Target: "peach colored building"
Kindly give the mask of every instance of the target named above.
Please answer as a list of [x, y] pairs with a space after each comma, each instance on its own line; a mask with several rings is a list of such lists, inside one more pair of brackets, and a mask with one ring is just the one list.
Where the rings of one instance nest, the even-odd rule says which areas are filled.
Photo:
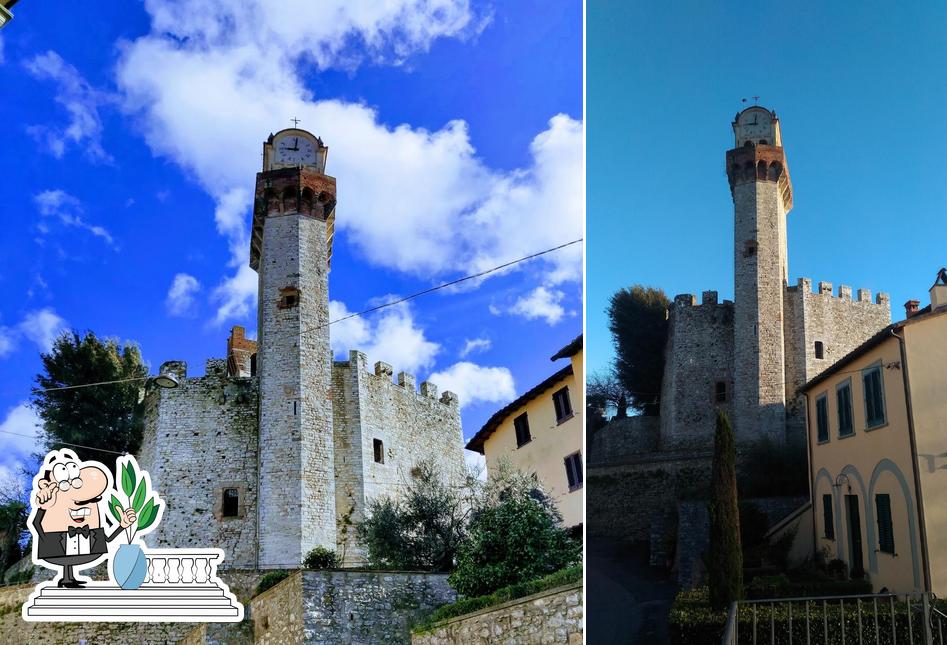
[[943, 268], [930, 291], [931, 305], [919, 310], [917, 300], [906, 303], [907, 318], [888, 326], [805, 385], [814, 547], [828, 558], [845, 560], [852, 576], [868, 575], [876, 592], [884, 588], [893, 592], [930, 591], [940, 595], [947, 593], [947, 377], [947, 273]]
[[583, 500], [584, 463], [582, 454], [584, 398], [583, 339], [580, 335], [554, 355], [551, 360], [569, 359], [569, 363], [494, 414], [469, 442], [465, 448], [485, 455], [488, 477], [496, 470], [501, 459], [506, 458], [517, 470], [536, 474], [549, 494], [553, 497], [567, 527], [574, 527], [582, 524], [584, 507]]

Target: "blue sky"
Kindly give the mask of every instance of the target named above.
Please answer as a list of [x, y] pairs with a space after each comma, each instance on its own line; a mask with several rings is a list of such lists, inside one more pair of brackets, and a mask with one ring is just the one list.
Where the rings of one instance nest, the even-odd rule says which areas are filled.
[[[0, 120], [3, 124], [3, 256], [0, 267], [0, 430], [29, 434], [35, 419], [24, 404], [40, 364], [38, 354], [62, 328], [71, 328], [137, 342], [153, 372], [164, 360], [186, 359], [191, 376], [203, 373], [204, 359], [223, 356], [229, 328], [238, 323], [255, 332], [255, 275], [246, 264], [251, 193], [265, 137], [297, 118], [330, 146], [328, 171], [338, 179], [337, 228], [329, 292], [335, 317], [583, 236], [582, 10], [580, 2], [469, 3], [465, 0], [359, 2], [155, 0], [133, 3], [112, 0], [78, 14], [72, 1], [19, 2], [14, 21], [0, 33]], [[332, 328], [333, 346], [340, 358], [348, 348], [366, 349], [370, 361], [383, 360], [459, 392], [467, 439], [498, 408], [556, 369], [547, 358], [582, 330], [581, 245], [458, 290], [448, 290]], [[3, 433], [0, 471], [24, 460], [33, 442]]]
[[668, 296], [716, 289], [722, 298], [732, 298], [732, 205], [724, 168], [725, 151], [733, 145], [731, 122], [744, 97], [760, 96], [760, 103], [778, 112], [794, 190], [794, 208], [788, 219], [790, 281], [803, 277], [890, 293], [893, 319], [904, 318], [902, 303], [913, 297], [929, 303], [927, 291], [947, 259], [941, 236], [947, 199], [947, 184], [944, 180], [943, 144], [947, 139], [945, 60], [947, 56], [947, 7], [930, 3], [899, 5], [860, 2], [857, 10], [845, 3], [654, 3], [590, 0], [587, 14], [588, 206], [588, 371], [608, 366], [612, 353], [604, 310], [611, 292], [636, 282], [663, 288]]

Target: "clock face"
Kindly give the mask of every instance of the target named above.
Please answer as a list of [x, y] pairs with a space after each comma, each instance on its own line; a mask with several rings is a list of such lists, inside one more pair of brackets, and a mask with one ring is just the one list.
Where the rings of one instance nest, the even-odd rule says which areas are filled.
[[278, 139], [274, 142], [275, 154], [275, 160], [277, 163], [290, 165], [311, 165], [315, 164], [317, 159], [315, 146], [310, 140], [305, 137], [293, 135], [287, 135]]
[[766, 140], [768, 144], [773, 145], [774, 144], [772, 132], [773, 123], [771, 114], [767, 111], [763, 110], [752, 110], [741, 115], [740, 122], [740, 135], [741, 141], [751, 140], [753, 141]]

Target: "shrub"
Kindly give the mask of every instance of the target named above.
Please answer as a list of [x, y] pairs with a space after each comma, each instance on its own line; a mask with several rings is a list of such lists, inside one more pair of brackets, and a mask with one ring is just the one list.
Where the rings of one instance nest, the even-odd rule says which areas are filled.
[[501, 588], [490, 594], [486, 595], [463, 599], [439, 608], [429, 616], [427, 620], [412, 631], [416, 633], [428, 631], [436, 624], [443, 621], [534, 594], [557, 587], [581, 581], [583, 576], [583, 566], [575, 566], [561, 570], [542, 578]]
[[282, 570], [274, 570], [263, 575], [257, 585], [254, 593], [254, 597], [257, 596], [276, 585], [287, 578], [291, 573], [290, 571]]
[[721, 410], [717, 416], [712, 467], [712, 496], [708, 506], [710, 524], [708, 570], [709, 598], [712, 606], [719, 609], [727, 607], [733, 601], [742, 597], [743, 590], [741, 545], [740, 540], [740, 522], [737, 495], [734, 436], [727, 416]]
[[432, 463], [424, 462], [416, 467], [403, 495], [397, 499], [385, 497], [368, 502], [367, 518], [356, 524], [356, 538], [366, 548], [370, 565], [378, 568], [414, 570], [449, 571], [453, 568], [459, 543], [463, 539], [470, 503], [462, 493], [446, 484], [442, 475]]
[[740, 494], [745, 497], [795, 496], [808, 496], [808, 456], [805, 441], [794, 440], [783, 443], [765, 435], [754, 442], [741, 447], [739, 482]]
[[828, 575], [833, 578], [841, 580], [846, 578], [848, 574], [848, 566], [846, 562], [840, 559], [833, 559], [827, 563], [826, 568]]
[[450, 577], [450, 583], [461, 595], [469, 597], [488, 594], [502, 587], [542, 577], [580, 561], [582, 544], [570, 538], [560, 525], [561, 518], [553, 502], [545, 493], [535, 477], [516, 472], [504, 463], [488, 484], [472, 515], [467, 538], [460, 544], [457, 567]]
[[339, 568], [339, 558], [335, 551], [321, 546], [317, 546], [308, 552], [303, 561], [303, 566], [308, 569], [319, 570]]

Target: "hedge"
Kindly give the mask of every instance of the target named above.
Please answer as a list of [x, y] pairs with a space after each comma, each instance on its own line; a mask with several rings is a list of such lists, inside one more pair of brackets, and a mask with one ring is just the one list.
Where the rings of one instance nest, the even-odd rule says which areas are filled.
[[462, 599], [450, 604], [442, 606], [433, 612], [425, 621], [414, 628], [413, 633], [429, 632], [436, 624], [449, 619], [501, 604], [557, 587], [581, 581], [583, 577], [583, 567], [578, 565], [560, 570], [545, 577], [501, 588], [491, 594]]
[[[729, 612], [710, 610], [707, 588], [701, 588], [680, 593], [670, 611], [669, 620], [671, 642], [675, 645], [720, 645]], [[844, 622], [844, 637], [855, 642], [860, 634], [864, 642], [876, 641], [875, 621], [871, 600], [861, 602], [861, 613], [854, 600], [846, 601], [843, 609], [837, 600], [824, 603], [820, 601], [808, 601], [809, 616], [808, 635], [811, 642], [842, 643]], [[802, 601], [775, 605], [756, 605], [755, 619], [757, 639], [770, 643], [771, 628], [775, 636], [774, 644], [780, 645], [790, 643], [790, 612], [791, 616], [792, 643], [807, 643], [806, 603]], [[892, 626], [891, 606], [888, 600], [878, 600], [878, 636], [881, 642], [906, 642], [909, 631], [909, 617], [907, 603], [899, 601], [894, 602], [894, 630]], [[741, 606], [738, 627], [739, 643], [753, 643], [754, 615], [753, 606]], [[923, 618], [920, 601], [912, 601], [911, 626], [916, 640], [921, 641]]]
[[750, 599], [784, 598], [801, 597], [865, 595], [872, 593], [872, 586], [870, 581], [866, 579], [858, 580], [842, 580], [816, 576], [808, 576], [794, 575], [792, 579], [783, 574], [769, 576], [756, 576], [746, 588], [746, 596]]
[[273, 587], [287, 578], [293, 572], [285, 570], [274, 570], [263, 575], [257, 585], [253, 597], [255, 597], [261, 594], [265, 591]]

